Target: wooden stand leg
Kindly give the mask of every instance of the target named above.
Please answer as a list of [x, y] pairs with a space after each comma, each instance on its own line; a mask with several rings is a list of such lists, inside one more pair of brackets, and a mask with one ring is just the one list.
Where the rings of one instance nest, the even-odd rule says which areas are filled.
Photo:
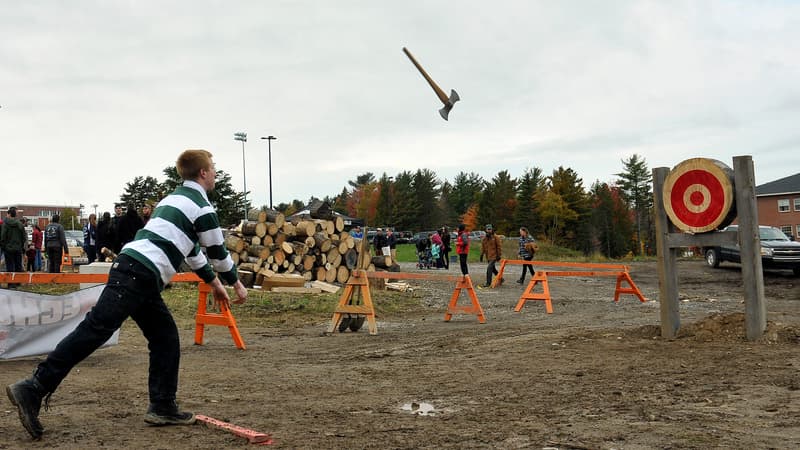
[[[484, 313], [476, 295], [471, 279], [469, 275], [465, 275], [458, 280], [444, 316], [444, 321], [450, 321], [453, 315], [459, 313], [472, 314], [477, 316], [479, 323], [484, 323], [486, 322]], [[466, 290], [470, 298], [471, 302], [471, 306], [456, 306], [462, 290]]]
[[206, 304], [212, 289], [207, 284], [201, 282], [198, 287], [199, 291], [198, 307], [196, 315], [195, 342], [196, 345], [203, 345], [204, 329], [205, 325], [216, 325], [227, 326], [230, 332], [236, 347], [242, 350], [246, 349], [245, 345], [239, 331], [234, 318], [228, 306], [222, 305], [219, 313], [208, 313]]
[[[552, 314], [553, 310], [546, 271], [537, 271], [534, 274], [525, 290], [519, 300], [514, 309], [515, 312], [519, 312], [528, 300], [535, 300], [544, 301], [547, 314]], [[533, 290], [537, 284], [541, 284], [543, 289], [543, 293], [534, 293]]]

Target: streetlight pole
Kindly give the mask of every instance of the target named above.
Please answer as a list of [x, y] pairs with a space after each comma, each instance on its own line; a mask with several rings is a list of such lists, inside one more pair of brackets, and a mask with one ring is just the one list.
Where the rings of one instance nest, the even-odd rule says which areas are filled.
[[234, 139], [242, 142], [243, 168], [243, 174], [244, 196], [244, 220], [247, 221], [247, 200], [246, 177], [245, 150], [244, 144], [247, 140], [247, 134], [244, 132], [238, 132], [234, 134]]
[[261, 139], [266, 139], [268, 142], [268, 150], [269, 184], [269, 193], [270, 209], [273, 209], [272, 185], [271, 162], [271, 141], [278, 139], [271, 135], [266, 137], [261, 137]]

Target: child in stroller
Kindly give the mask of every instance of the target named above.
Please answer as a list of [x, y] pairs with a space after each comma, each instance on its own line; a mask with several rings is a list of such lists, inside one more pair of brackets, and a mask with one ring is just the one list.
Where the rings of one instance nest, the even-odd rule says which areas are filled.
[[416, 248], [417, 252], [418, 260], [417, 268], [422, 269], [430, 269], [435, 267], [435, 260], [432, 255], [431, 243], [429, 238], [423, 237], [418, 240], [416, 244]]

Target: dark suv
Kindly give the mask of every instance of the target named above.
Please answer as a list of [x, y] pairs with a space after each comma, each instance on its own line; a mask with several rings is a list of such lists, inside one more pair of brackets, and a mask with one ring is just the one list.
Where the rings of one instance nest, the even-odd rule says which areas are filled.
[[[786, 235], [777, 228], [766, 226], [760, 226], [759, 231], [761, 243], [762, 269], [791, 269], [796, 276], [800, 276], [800, 242], [791, 241]], [[718, 246], [705, 248], [704, 253], [707, 264], [712, 267], [718, 267], [721, 262], [728, 261], [741, 264], [739, 244], [731, 246]], [[723, 231], [731, 231], [738, 232], [738, 225], [727, 226]]]

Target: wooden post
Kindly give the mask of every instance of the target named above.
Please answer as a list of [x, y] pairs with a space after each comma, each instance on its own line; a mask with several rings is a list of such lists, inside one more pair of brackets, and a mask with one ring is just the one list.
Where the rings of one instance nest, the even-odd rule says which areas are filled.
[[670, 247], [668, 236], [673, 227], [668, 219], [663, 203], [663, 187], [665, 178], [669, 172], [669, 168], [661, 167], [653, 169], [653, 180], [654, 214], [656, 233], [656, 246], [658, 263], [661, 334], [663, 338], [674, 339], [680, 326], [677, 271], [676, 262], [676, 249]]
[[764, 289], [759, 228], [757, 206], [755, 196], [754, 168], [751, 156], [738, 156], [733, 158], [736, 204], [739, 224], [738, 228], [739, 232], [740, 256], [745, 305], [746, 337], [751, 341], [761, 337], [766, 328], [766, 310], [764, 296]]

